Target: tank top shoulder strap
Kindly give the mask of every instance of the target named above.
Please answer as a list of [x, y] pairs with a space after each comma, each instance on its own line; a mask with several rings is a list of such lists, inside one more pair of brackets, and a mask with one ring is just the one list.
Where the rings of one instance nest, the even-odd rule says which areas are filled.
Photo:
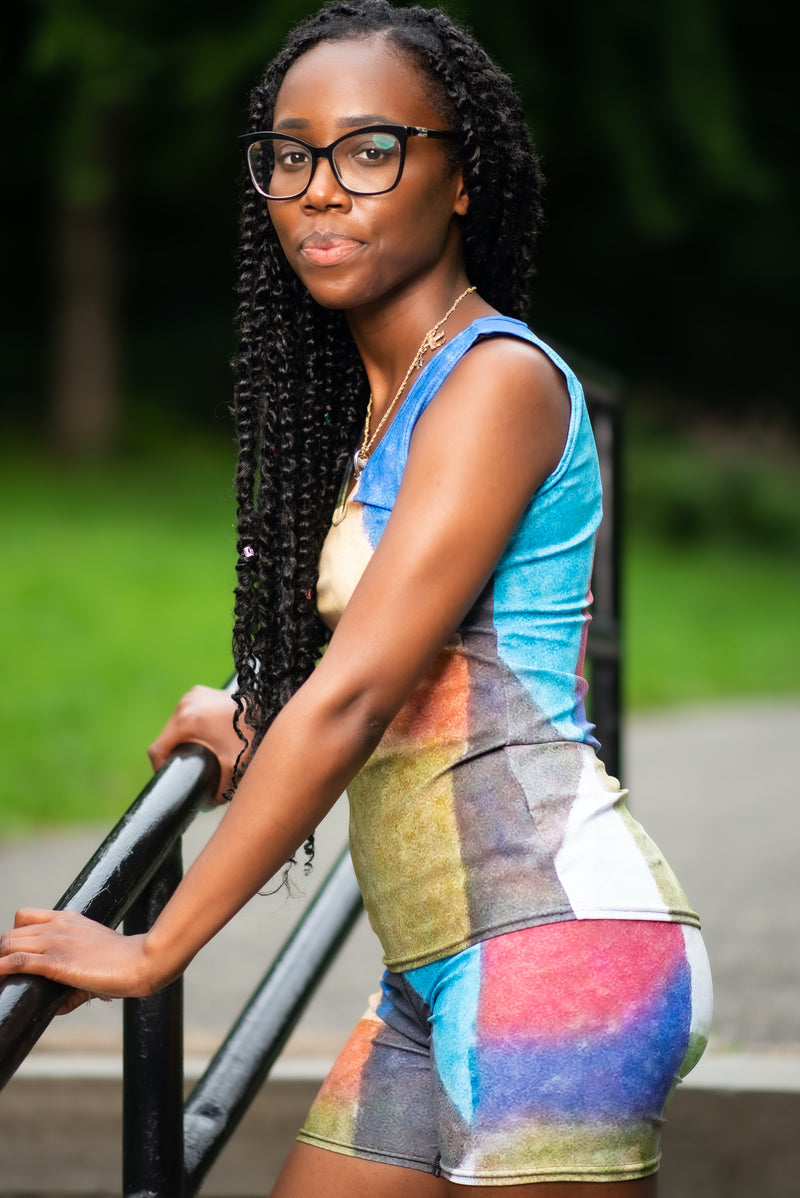
[[570, 392], [574, 416], [579, 396], [582, 402], [582, 392], [576, 376], [555, 351], [532, 332], [524, 322], [499, 314], [476, 319], [439, 350], [422, 369], [414, 381], [385, 434], [370, 457], [352, 497], [360, 502], [391, 508], [407, 458], [410, 440], [415, 424], [451, 372], [467, 351], [480, 339], [495, 336], [512, 336], [529, 342], [539, 348], [564, 375]]

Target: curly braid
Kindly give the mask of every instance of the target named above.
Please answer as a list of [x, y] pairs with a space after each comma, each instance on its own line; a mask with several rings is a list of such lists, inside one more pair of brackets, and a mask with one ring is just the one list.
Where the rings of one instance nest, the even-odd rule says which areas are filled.
[[[236, 479], [238, 511], [238, 561], [233, 648], [238, 677], [236, 726], [245, 744], [256, 747], [273, 718], [310, 673], [328, 635], [316, 612], [314, 597], [318, 556], [330, 521], [345, 464], [356, 443], [369, 395], [365, 372], [342, 314], [324, 309], [313, 300], [288, 266], [258, 193], [248, 187], [243, 204], [239, 266], [239, 349], [235, 364], [234, 413], [240, 449]], [[534, 241], [541, 217], [541, 177], [513, 85], [475, 41], [437, 8], [395, 8], [385, 0], [335, 0], [294, 30], [251, 94], [251, 131], [271, 128], [278, 91], [290, 66], [317, 43], [381, 34], [422, 71], [431, 101], [458, 134], [458, 153], [470, 202], [462, 227], [466, 272], [487, 302], [508, 315], [525, 316]], [[237, 781], [242, 771], [243, 749], [234, 775]]]

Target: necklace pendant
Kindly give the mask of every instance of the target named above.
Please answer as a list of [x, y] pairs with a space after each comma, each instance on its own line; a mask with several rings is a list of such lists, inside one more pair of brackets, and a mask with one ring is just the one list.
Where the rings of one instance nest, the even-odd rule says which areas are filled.
[[425, 337], [416, 356], [415, 361], [418, 367], [426, 353], [431, 352], [441, 347], [445, 340], [445, 335], [444, 331], [439, 331], [431, 330]]
[[361, 475], [367, 463], [367, 457], [362, 455], [360, 449], [357, 449], [353, 456], [353, 476], [355, 481], [357, 482]]

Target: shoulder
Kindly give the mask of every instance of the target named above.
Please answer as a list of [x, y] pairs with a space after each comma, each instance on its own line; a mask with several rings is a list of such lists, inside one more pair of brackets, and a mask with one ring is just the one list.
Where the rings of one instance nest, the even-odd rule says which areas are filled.
[[521, 337], [503, 333], [480, 337], [463, 356], [450, 375], [463, 386], [478, 385], [484, 392], [500, 390], [507, 394], [516, 392], [534, 402], [552, 402], [559, 406], [569, 405], [568, 387], [563, 373], [539, 345]]
[[546, 446], [545, 455], [550, 469], [554, 469], [562, 454], [569, 430], [571, 403], [566, 377], [537, 344], [522, 338], [503, 334], [480, 338], [464, 353], [443, 382], [420, 421], [421, 430], [427, 425], [430, 432], [447, 430], [450, 443], [476, 438], [491, 440], [490, 431], [497, 437], [525, 442], [536, 441], [539, 446]]

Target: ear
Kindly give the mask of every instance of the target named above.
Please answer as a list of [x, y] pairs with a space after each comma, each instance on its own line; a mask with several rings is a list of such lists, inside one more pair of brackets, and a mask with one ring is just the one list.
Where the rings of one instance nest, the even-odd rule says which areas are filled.
[[464, 182], [462, 168], [459, 167], [454, 181], [456, 186], [454, 204], [453, 210], [455, 215], [465, 216], [469, 207], [469, 197]]

